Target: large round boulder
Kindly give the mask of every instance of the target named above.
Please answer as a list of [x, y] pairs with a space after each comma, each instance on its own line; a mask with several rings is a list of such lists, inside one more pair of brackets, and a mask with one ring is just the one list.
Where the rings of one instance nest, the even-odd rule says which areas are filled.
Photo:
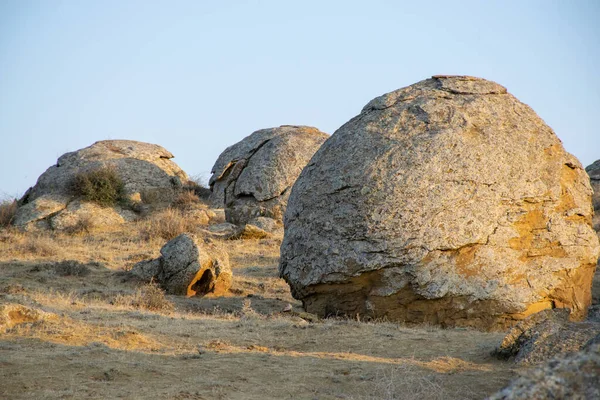
[[80, 194], [74, 189], [74, 182], [77, 176], [95, 171], [110, 170], [119, 178], [122, 183], [125, 197], [140, 198], [140, 193], [151, 194], [155, 197], [160, 194], [173, 193], [173, 189], [180, 187], [188, 181], [188, 175], [172, 161], [173, 155], [159, 145], [127, 140], [107, 140], [97, 142], [90, 146], [61, 156], [55, 165], [48, 168], [38, 179], [36, 185], [29, 189], [19, 202], [20, 206], [15, 217], [14, 224], [23, 227], [37, 226], [58, 229], [69, 228], [78, 223], [83, 218], [102, 225], [121, 223], [136, 217], [132, 212], [117, 205], [113, 207], [101, 207], [91, 204], [81, 204]]
[[224, 206], [227, 221], [236, 224], [244, 224], [257, 217], [266, 217], [282, 221], [289, 194], [289, 190], [302, 170], [322, 143], [327, 139], [328, 135], [313, 127], [284, 125], [280, 127], [260, 130], [253, 133], [239, 142], [229, 147], [220, 155], [212, 169], [212, 175], [209, 182], [212, 191], [211, 202], [213, 207]]
[[374, 99], [356, 116], [335, 132], [316, 153], [293, 186], [285, 217], [285, 236], [281, 248], [280, 273], [309, 312], [321, 315], [340, 314], [379, 317], [408, 322], [493, 329], [505, 328], [535, 312], [549, 308], [570, 308], [572, 318], [582, 319], [591, 300], [590, 288], [600, 247], [592, 227], [591, 185], [578, 159], [566, 152], [553, 131], [528, 107], [494, 82], [466, 76], [436, 76]]

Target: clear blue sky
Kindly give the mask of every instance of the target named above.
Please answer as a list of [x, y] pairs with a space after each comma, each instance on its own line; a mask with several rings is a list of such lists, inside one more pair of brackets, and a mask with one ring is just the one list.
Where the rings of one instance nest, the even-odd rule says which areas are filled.
[[207, 174], [221, 151], [257, 129], [285, 124], [313, 125], [330, 134], [359, 111], [372, 98], [436, 74], [467, 74], [497, 81], [530, 106], [553, 128], [566, 147], [586, 165], [600, 158], [600, 75], [600, 1], [307, 1], [116, 1], [0, 0], [0, 195], [21, 195], [60, 155], [103, 139], [132, 139], [160, 144], [176, 155], [175, 161], [190, 174]]

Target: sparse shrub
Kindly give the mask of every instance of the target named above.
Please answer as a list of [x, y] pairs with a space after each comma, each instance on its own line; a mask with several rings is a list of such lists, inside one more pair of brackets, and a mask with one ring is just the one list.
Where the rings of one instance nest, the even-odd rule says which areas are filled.
[[10, 226], [15, 216], [18, 206], [16, 200], [5, 200], [0, 202], [0, 228], [2, 228]]
[[144, 310], [155, 311], [170, 312], [174, 310], [174, 305], [166, 298], [165, 293], [155, 282], [151, 282], [144, 285], [137, 289], [135, 293], [131, 295], [118, 295], [113, 302], [114, 305], [120, 306], [131, 307]]
[[75, 177], [72, 183], [72, 188], [74, 193], [83, 197], [85, 200], [93, 202], [103, 206], [113, 206], [120, 202], [127, 202], [124, 184], [122, 180], [113, 168], [107, 167], [101, 167], [101, 168], [79, 173]]
[[200, 199], [196, 193], [192, 190], [182, 190], [174, 200], [173, 205], [179, 208], [184, 209], [192, 205], [200, 203]]
[[53, 265], [53, 269], [57, 275], [62, 276], [85, 276], [89, 275], [91, 271], [86, 265], [76, 261], [72, 260], [68, 260], [64, 261], [58, 262]]
[[83, 215], [85, 216], [80, 217], [75, 224], [65, 229], [65, 233], [72, 234], [77, 234], [90, 233], [94, 226], [94, 222], [91, 216], [87, 215]]
[[192, 179], [186, 184], [186, 189], [193, 190], [196, 195], [200, 198], [200, 200], [204, 201], [208, 200], [212, 192], [205, 182], [207, 181], [202, 174], [192, 176]]
[[158, 204], [159, 203], [161, 198], [159, 190], [155, 189], [142, 189], [140, 192], [141, 201], [145, 204], [152, 205]]
[[178, 236], [183, 233], [190, 232], [194, 232], [196, 229], [196, 223], [191, 219], [185, 217], [181, 210], [170, 208], [168, 208], [153, 215], [148, 219], [142, 222], [140, 232], [141, 235], [144, 240], [149, 240], [153, 238], [159, 238], [167, 240], [170, 240]]

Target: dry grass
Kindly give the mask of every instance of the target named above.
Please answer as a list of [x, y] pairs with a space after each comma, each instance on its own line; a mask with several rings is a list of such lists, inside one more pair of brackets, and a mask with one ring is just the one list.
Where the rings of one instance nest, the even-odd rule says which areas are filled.
[[174, 206], [181, 209], [185, 209], [196, 204], [200, 204], [200, 198], [196, 195], [194, 191], [190, 190], [183, 190], [178, 194], [173, 203], [173, 207]]
[[53, 269], [56, 274], [60, 276], [74, 276], [83, 277], [89, 275], [91, 272], [90, 268], [86, 265], [82, 263], [72, 260], [64, 260], [66, 261], [57, 262], [53, 264]]
[[[483, 398], [503, 386], [513, 376], [512, 365], [490, 358], [489, 353], [500, 341], [503, 335], [462, 330], [413, 329], [386, 322], [362, 322], [346, 319], [313, 321], [302, 317], [300, 303], [293, 299], [285, 282], [277, 277], [279, 238], [231, 241], [215, 238], [216, 244], [229, 253], [234, 279], [232, 290], [228, 296], [216, 298], [186, 298], [182, 296], [167, 296], [155, 285], [139, 286], [120, 272], [141, 259], [155, 258], [164, 242], [162, 237], [147, 241], [141, 239], [138, 230], [142, 223], [130, 223], [111, 231], [95, 230], [87, 235], [45, 235], [5, 230], [0, 235], [0, 303], [8, 301], [46, 313], [43, 318], [15, 323], [0, 337], [0, 398], [71, 398], [266, 399], [293, 398], [346, 399]], [[51, 240], [61, 253], [44, 257], [21, 251], [30, 243]], [[281, 312], [288, 303], [293, 305], [293, 312]]]
[[[365, 394], [357, 397], [366, 400], [419, 400], [423, 399], [438, 400], [443, 400], [453, 398], [449, 392], [443, 387], [443, 382], [438, 375], [423, 373], [423, 371], [411, 364], [404, 364], [390, 368], [383, 368], [376, 372], [376, 375]], [[471, 398], [466, 390], [462, 398]]]
[[55, 257], [61, 255], [64, 249], [59, 246], [53, 237], [44, 235], [29, 235], [23, 237], [15, 243], [13, 250], [12, 248], [13, 253], [22, 254], [31, 257]]
[[166, 313], [171, 313], [174, 309], [174, 304], [165, 297], [165, 293], [155, 282], [151, 282], [140, 287], [132, 295], [118, 295], [113, 302], [114, 305], [124, 307], [131, 307], [135, 309], [145, 310]]
[[79, 346], [89, 345], [95, 343], [101, 343], [111, 348], [126, 350], [142, 350], [151, 351], [160, 347], [155, 341], [130, 328], [115, 329], [100, 325], [90, 324], [67, 317], [43, 311], [36, 308], [26, 307], [16, 304], [9, 304], [4, 306], [7, 311], [4, 320], [4, 336], [8, 339], [16, 337], [22, 337], [33, 338], [48, 342]]
[[74, 235], [83, 234], [89, 234], [94, 227], [94, 223], [93, 219], [91, 215], [85, 215], [80, 217], [74, 225], [70, 226], [64, 230], [65, 233]]
[[16, 214], [18, 206], [16, 200], [5, 200], [0, 203], [0, 229], [10, 226]]
[[182, 210], [172, 208], [168, 208], [154, 214], [149, 218], [139, 223], [140, 227], [139, 230], [141, 237], [145, 240], [149, 240], [158, 238], [166, 240], [170, 240], [178, 236], [183, 233], [194, 233], [197, 229], [197, 225], [193, 220], [186, 217]]

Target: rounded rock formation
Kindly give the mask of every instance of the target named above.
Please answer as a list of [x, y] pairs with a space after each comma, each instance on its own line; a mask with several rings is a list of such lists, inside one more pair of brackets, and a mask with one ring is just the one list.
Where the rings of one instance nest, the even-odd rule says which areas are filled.
[[235, 224], [244, 224], [257, 217], [266, 217], [281, 221], [283, 216], [289, 195], [289, 190], [304, 167], [316, 151], [329, 136], [315, 128], [304, 126], [291, 126], [285, 125], [280, 127], [260, 130], [253, 133], [236, 144], [229, 147], [220, 155], [212, 169], [212, 175], [209, 182], [212, 193], [210, 202], [213, 207], [225, 207], [226, 220]]
[[189, 234], [181, 234], [164, 245], [160, 250], [161, 256], [156, 259], [139, 262], [132, 268], [131, 273], [141, 279], [148, 281], [154, 280], [169, 294], [193, 296], [202, 296], [206, 295], [221, 296], [227, 292], [232, 282], [232, 273], [230, 268], [228, 255], [210, 243], [210, 241], [199, 244], [194, 236]]
[[584, 317], [591, 298], [590, 289], [599, 250], [598, 239], [591, 227], [592, 210], [590, 182], [578, 160], [566, 152], [553, 131], [528, 107], [494, 82], [466, 76], [436, 76], [369, 101], [360, 114], [337, 130], [313, 157], [292, 188], [284, 221], [285, 235], [281, 248], [280, 273], [309, 312], [321, 315], [339, 314], [381, 317], [412, 323], [430, 323], [445, 326], [470, 326], [482, 329], [502, 329], [531, 314], [547, 308], [571, 308], [574, 320]]
[[77, 175], [106, 168], [111, 169], [122, 180], [125, 194], [130, 197], [140, 197], [139, 192], [158, 194], [168, 192], [180, 187], [189, 180], [187, 174], [171, 161], [173, 155], [159, 145], [127, 140], [107, 140], [97, 142], [88, 147], [62, 155], [58, 160], [56, 165], [49, 167], [38, 179], [36, 185], [29, 189], [19, 201], [20, 206], [15, 217], [14, 225], [25, 227], [35, 226], [48, 228], [61, 229], [71, 227], [82, 218], [90, 219], [101, 225], [121, 223], [136, 217], [133, 213], [118, 206], [111, 208], [81, 204], [78, 194], [73, 192], [73, 182]]

